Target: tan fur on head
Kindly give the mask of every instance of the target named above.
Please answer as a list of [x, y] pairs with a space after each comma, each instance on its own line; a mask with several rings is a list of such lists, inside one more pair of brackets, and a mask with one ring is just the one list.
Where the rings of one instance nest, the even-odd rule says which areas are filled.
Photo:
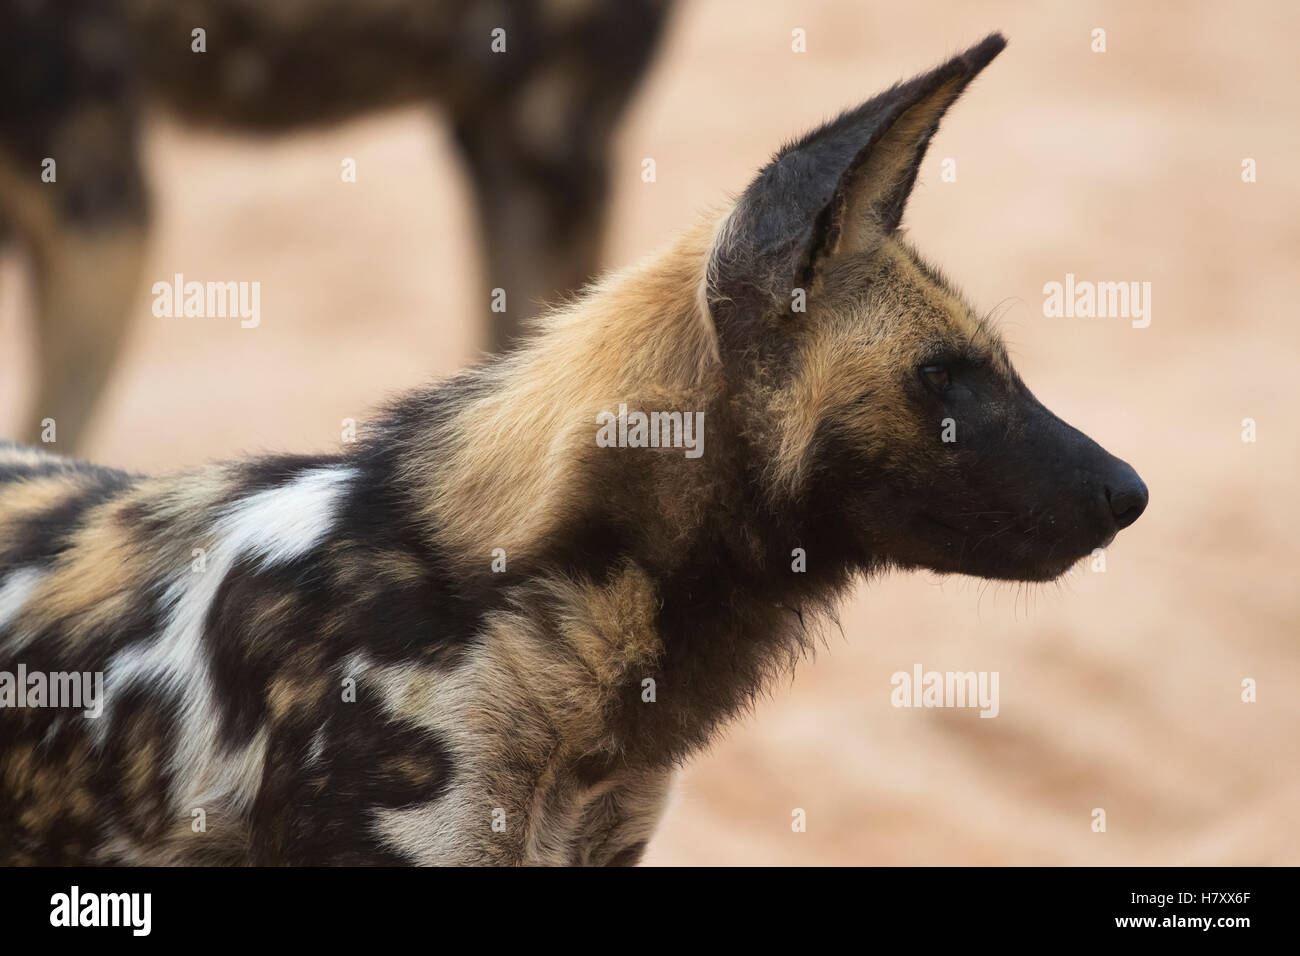
[[[845, 254], [827, 276], [825, 294], [790, 336], [798, 342], [796, 367], [789, 385], [774, 396], [770, 416], [777, 425], [776, 450], [769, 468], [773, 489], [790, 496], [799, 494], [814, 456], [814, 440], [825, 422], [839, 429], [852, 429], [856, 441], [906, 457], [919, 437], [911, 419], [887, 414], [890, 407], [903, 408], [906, 403], [898, 392], [898, 370], [915, 367], [926, 348], [945, 341], [957, 349], [973, 341], [978, 325], [968, 304], [919, 268], [915, 253], [898, 237], [877, 242], [868, 254]], [[872, 414], [850, 415], [851, 408], [867, 393], [877, 396]]]

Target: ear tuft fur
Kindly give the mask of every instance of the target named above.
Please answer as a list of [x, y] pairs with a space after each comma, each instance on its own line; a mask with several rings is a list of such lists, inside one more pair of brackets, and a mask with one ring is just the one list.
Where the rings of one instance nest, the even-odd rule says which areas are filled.
[[781, 149], [744, 192], [719, 235], [710, 263], [710, 305], [725, 341], [729, 336], [721, 313], [769, 314], [789, 311], [793, 288], [814, 292], [824, 261], [848, 242], [855, 250], [897, 229], [923, 157], [942, 116], [970, 82], [1007, 44], [1001, 34], [995, 33], [931, 71], [900, 83]]

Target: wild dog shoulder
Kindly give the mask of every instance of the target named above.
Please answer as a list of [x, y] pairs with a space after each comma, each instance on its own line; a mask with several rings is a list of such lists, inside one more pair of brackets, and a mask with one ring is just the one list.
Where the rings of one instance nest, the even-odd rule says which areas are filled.
[[378, 809], [375, 831], [403, 858], [420, 863], [608, 864], [636, 862], [658, 821], [668, 789], [670, 769], [638, 758], [627, 732], [626, 709], [644, 705], [641, 689], [657, 668], [661, 645], [654, 624], [658, 598], [647, 574], [629, 565], [601, 581], [557, 576], [529, 584], [514, 596], [509, 607], [487, 614], [480, 631], [452, 664], [355, 662], [359, 689], [378, 694], [386, 718], [442, 741], [452, 761], [449, 787], [420, 804]]

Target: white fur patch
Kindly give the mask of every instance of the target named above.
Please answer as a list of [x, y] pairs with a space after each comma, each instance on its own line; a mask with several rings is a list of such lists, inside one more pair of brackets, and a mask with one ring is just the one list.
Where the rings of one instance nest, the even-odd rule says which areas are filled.
[[356, 473], [354, 468], [336, 465], [306, 471], [286, 484], [258, 492], [231, 505], [213, 525], [205, 571], [193, 572], [188, 565], [178, 570], [167, 587], [162, 604], [171, 611], [159, 639], [149, 644], [125, 649], [110, 661], [105, 678], [106, 694], [105, 719], [97, 721], [99, 731], [111, 722], [114, 695], [135, 683], [144, 683], [160, 694], [174, 695], [179, 705], [177, 748], [172, 760], [176, 783], [175, 798], [181, 810], [227, 799], [238, 809], [253, 799], [261, 777], [266, 741], [264, 728], [241, 752], [223, 753], [217, 739], [219, 722], [207, 652], [202, 640], [205, 623], [223, 581], [240, 559], [257, 558], [262, 569], [303, 556], [321, 543], [336, 523], [338, 507]]
[[[19, 615], [27, 601], [39, 585], [46, 572], [38, 568], [27, 567], [14, 570], [0, 582], [0, 632], [4, 631]], [[17, 634], [13, 639], [17, 643]]]
[[494, 748], [472, 730], [471, 712], [481, 697], [477, 671], [482, 658], [476, 656], [454, 671], [416, 665], [374, 666], [360, 654], [352, 656], [348, 672], [382, 700], [386, 712], [392, 717], [438, 733], [457, 769], [458, 783], [435, 800], [403, 808], [379, 808], [373, 812], [373, 831], [385, 844], [417, 865], [472, 865], [486, 862], [479, 849], [484, 832], [490, 833], [492, 799], [479, 791], [483, 777], [480, 765]]
[[240, 551], [238, 557], [257, 556], [262, 558], [260, 567], [265, 568], [300, 557], [318, 545], [333, 527], [338, 500], [356, 475], [355, 469], [344, 466], [328, 466], [303, 473], [287, 484], [257, 493], [243, 500], [227, 511], [215, 528], [216, 535]]

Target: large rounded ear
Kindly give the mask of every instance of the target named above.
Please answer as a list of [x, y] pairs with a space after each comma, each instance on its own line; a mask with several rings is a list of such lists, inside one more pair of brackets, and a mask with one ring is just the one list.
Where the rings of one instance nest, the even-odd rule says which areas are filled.
[[782, 149], [746, 189], [720, 231], [710, 258], [710, 307], [726, 339], [728, 319], [790, 312], [796, 287], [811, 295], [827, 262], [840, 253], [867, 251], [897, 229], [928, 144], [946, 111], [976, 75], [1006, 46], [1005, 38], [996, 33], [932, 71], [895, 86]]

